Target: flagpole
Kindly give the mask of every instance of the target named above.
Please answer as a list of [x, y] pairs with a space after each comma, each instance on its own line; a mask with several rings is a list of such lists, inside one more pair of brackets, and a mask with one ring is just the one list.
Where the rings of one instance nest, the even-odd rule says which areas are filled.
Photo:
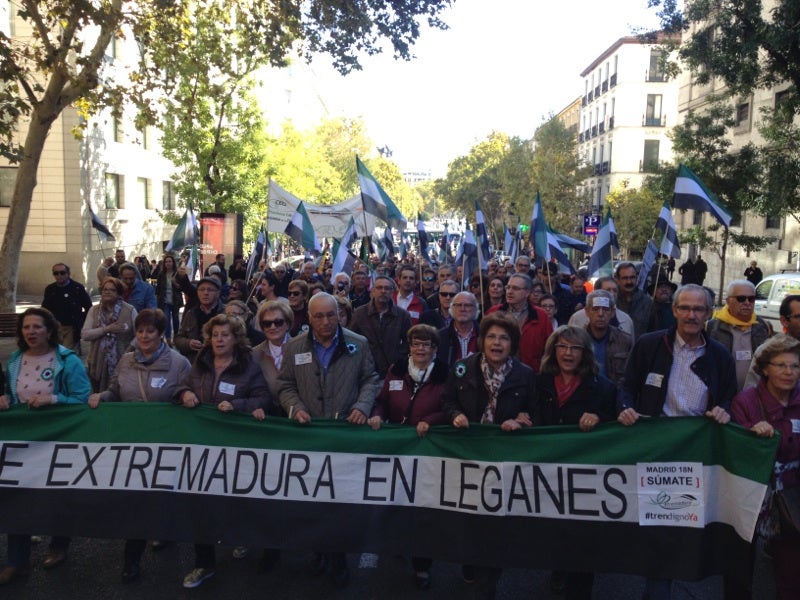
[[482, 249], [478, 243], [476, 243], [476, 247], [478, 258], [479, 283], [480, 295], [481, 315], [485, 315], [484, 298], [483, 288], [482, 271]]

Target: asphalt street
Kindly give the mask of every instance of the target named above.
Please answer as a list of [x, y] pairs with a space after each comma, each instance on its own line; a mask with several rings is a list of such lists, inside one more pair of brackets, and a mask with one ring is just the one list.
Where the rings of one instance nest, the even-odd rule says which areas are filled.
[[[141, 578], [126, 585], [120, 582], [123, 542], [118, 540], [103, 540], [75, 538], [70, 548], [68, 560], [54, 570], [46, 571], [40, 566], [47, 552], [47, 540], [33, 546], [33, 567], [27, 579], [19, 580], [0, 588], [0, 599], [53, 600], [102, 600], [163, 599], [238, 600], [261, 599], [295, 600], [315, 598], [381, 600], [425, 598], [436, 599], [465, 599], [473, 597], [473, 587], [463, 582], [459, 565], [435, 562], [432, 571], [432, 587], [427, 591], [417, 591], [414, 586], [410, 561], [404, 557], [350, 554], [348, 558], [351, 571], [351, 584], [343, 590], [336, 588], [328, 576], [311, 574], [307, 566], [311, 554], [285, 553], [274, 570], [266, 574], [256, 573], [258, 551], [243, 559], [233, 559], [231, 547], [217, 546], [217, 574], [195, 590], [182, 589], [182, 578], [193, 566], [193, 550], [190, 544], [174, 544], [158, 552], [148, 548], [143, 557]], [[554, 599], [564, 597], [550, 591], [549, 572], [510, 568], [503, 573], [498, 590], [498, 599]], [[642, 598], [644, 578], [626, 575], [604, 574], [596, 577], [594, 600], [630, 600]], [[721, 600], [721, 578], [715, 577], [699, 583], [674, 583], [673, 594], [675, 600], [702, 599]], [[3, 544], [0, 560], [5, 565], [5, 544]]]

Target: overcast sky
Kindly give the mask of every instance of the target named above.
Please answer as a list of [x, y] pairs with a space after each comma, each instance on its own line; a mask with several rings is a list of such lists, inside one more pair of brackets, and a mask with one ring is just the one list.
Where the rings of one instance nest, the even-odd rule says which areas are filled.
[[619, 0], [603, 3], [592, 0], [558, 0], [552, 3], [533, 0], [457, 0], [441, 16], [451, 29], [441, 31], [424, 29], [414, 51], [416, 58], [409, 62], [394, 61], [389, 54], [362, 60], [363, 70], [343, 77], [337, 74], [323, 56], [308, 66], [298, 64], [280, 74], [272, 73], [265, 79], [267, 118], [274, 124], [289, 115], [299, 127], [308, 127], [322, 116], [362, 117], [376, 146], [388, 146], [393, 152], [392, 159], [405, 171], [431, 171], [434, 176], [444, 176], [449, 162], [464, 153], [494, 130], [529, 138], [547, 115], [558, 112], [584, 91], [579, 73], [619, 38], [631, 34], [633, 27], [656, 27], [654, 11], [646, 8], [647, 0]]

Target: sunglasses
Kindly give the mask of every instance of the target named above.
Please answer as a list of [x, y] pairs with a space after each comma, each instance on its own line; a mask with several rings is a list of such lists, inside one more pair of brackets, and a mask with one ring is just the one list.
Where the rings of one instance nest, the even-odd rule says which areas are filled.
[[265, 319], [260, 322], [262, 329], [268, 329], [274, 326], [274, 327], [279, 328], [285, 325], [286, 321], [284, 319], [280, 319], [270, 320]]
[[457, 294], [454, 292], [439, 292], [439, 295], [445, 297], [453, 297]]
[[288, 296], [298, 296], [302, 295], [302, 292], [298, 291], [289, 291], [288, 294]]
[[59, 271], [54, 271], [51, 273], [55, 276], [66, 275], [68, 271], [64, 270], [57, 270]]
[[423, 277], [423, 281], [430, 282], [436, 281], [434, 280], [437, 279], [433, 276], [426, 276], [428, 277]]
[[756, 298], [756, 296], [752, 295], [740, 295], [738, 296], [732, 296], [736, 301], [740, 303], [744, 303], [746, 301], [750, 303], [754, 303]]

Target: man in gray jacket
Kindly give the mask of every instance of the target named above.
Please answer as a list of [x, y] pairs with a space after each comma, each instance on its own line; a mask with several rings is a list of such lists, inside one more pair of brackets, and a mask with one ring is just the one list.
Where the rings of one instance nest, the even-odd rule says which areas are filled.
[[[340, 326], [338, 320], [338, 303], [332, 295], [319, 292], [310, 299], [308, 309], [310, 330], [286, 342], [279, 377], [279, 401], [289, 417], [302, 424], [309, 424], [313, 418], [342, 419], [356, 425], [365, 425], [382, 385], [377, 373], [367, 340], [362, 336]], [[345, 553], [316, 554], [312, 569], [319, 574], [329, 569], [335, 585], [345, 587], [350, 580]]]

